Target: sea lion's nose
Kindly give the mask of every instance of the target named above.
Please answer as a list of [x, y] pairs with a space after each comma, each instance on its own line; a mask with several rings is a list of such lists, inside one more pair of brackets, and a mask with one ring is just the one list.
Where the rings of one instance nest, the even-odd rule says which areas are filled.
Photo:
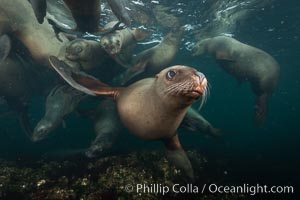
[[204, 74], [200, 72], [197, 71], [196, 74], [199, 78], [200, 85], [201, 83], [202, 85], [202, 83], [206, 78]]
[[200, 72], [197, 71], [195, 74], [196, 75], [196, 79], [197, 85], [195, 89], [196, 90], [200, 93], [203, 94], [205, 92], [207, 85], [207, 80], [204, 74]]

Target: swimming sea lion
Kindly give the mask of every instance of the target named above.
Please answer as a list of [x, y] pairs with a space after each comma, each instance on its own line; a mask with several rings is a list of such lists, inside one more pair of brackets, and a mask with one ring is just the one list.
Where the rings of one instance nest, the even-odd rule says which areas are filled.
[[100, 65], [104, 62], [108, 55], [107, 54], [103, 49], [99, 42], [91, 40], [80, 39], [76, 39], [66, 44], [65, 49], [65, 56], [68, 60], [73, 61], [79, 64], [82, 69], [86, 70], [90, 70]]
[[121, 120], [124, 125], [130, 132], [139, 137], [146, 140], [162, 140], [167, 148], [166, 155], [167, 159], [184, 172], [189, 178], [194, 179], [192, 167], [179, 141], [177, 130], [189, 107], [202, 96], [202, 100], [204, 100], [207, 92], [207, 80], [203, 74], [192, 68], [184, 66], [175, 66], [164, 69], [154, 78], [143, 79], [127, 87], [117, 88], [113, 88], [86, 74], [74, 72], [64, 62], [59, 60], [55, 56], [50, 56], [49, 61], [55, 70], [73, 87], [81, 91], [91, 95], [105, 96], [114, 98], [117, 104], [117, 109]]
[[267, 116], [269, 99], [277, 87], [280, 74], [280, 69], [279, 65], [273, 57], [267, 53], [259, 49], [240, 42], [232, 38], [224, 36], [217, 36], [219, 37], [209, 38], [201, 41], [196, 44], [193, 50], [193, 55], [200, 55], [207, 53], [213, 55], [221, 67], [240, 81], [249, 81], [253, 91], [257, 97], [256, 99], [255, 112], [255, 121], [261, 126], [265, 123]]
[[1, 0], [0, 7], [0, 34], [8, 34], [14, 37], [20, 41], [28, 50], [34, 60], [40, 64], [46, 65], [50, 64], [48, 62], [49, 55], [58, 55], [62, 46], [66, 41], [64, 38], [62, 42], [59, 40], [51, 25], [46, 21], [42, 24], [38, 23], [35, 17], [29, 2], [25, 0]]
[[32, 141], [36, 142], [41, 140], [46, 137], [62, 123], [64, 118], [69, 114], [74, 111], [74, 110], [82, 99], [86, 97], [85, 94], [74, 89], [67, 85], [60, 85], [53, 88], [47, 97], [46, 101], [45, 112], [44, 116], [38, 123], [34, 129], [33, 133], [31, 136]]
[[[2, 60], [0, 63], [0, 97], [4, 99], [8, 105], [11, 110], [16, 114], [23, 129], [27, 136], [31, 137], [30, 136], [32, 133], [32, 129], [30, 125], [27, 113], [28, 105], [30, 101], [34, 88], [35, 90], [34, 84], [36, 84], [36, 79], [32, 79], [33, 74], [26, 69], [30, 67], [28, 63], [23, 62], [20, 58], [14, 55], [10, 55]], [[4, 46], [0, 41], [0, 49]]]
[[[127, 47], [132, 44], [134, 44], [139, 41], [144, 40], [148, 35], [149, 34], [142, 30], [125, 28], [124, 29], [118, 30], [115, 31], [105, 35], [101, 38], [100, 42], [102, 46], [110, 55], [114, 56], [118, 54], [123, 49]], [[116, 24], [116, 22], [113, 22], [112, 26]]]
[[129, 81], [133, 79], [137, 76], [142, 74], [144, 75], [151, 76], [158, 72], [170, 64], [175, 57], [179, 49], [180, 43], [183, 36], [184, 30], [183, 26], [179, 30], [175, 30], [168, 33], [162, 41], [157, 45], [138, 54], [133, 58], [132, 66], [125, 73], [123, 79], [122, 84], [128, 83]]

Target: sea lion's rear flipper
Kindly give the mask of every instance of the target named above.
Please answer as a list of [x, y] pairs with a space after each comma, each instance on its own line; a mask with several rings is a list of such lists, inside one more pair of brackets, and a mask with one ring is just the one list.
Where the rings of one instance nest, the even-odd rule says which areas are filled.
[[177, 134], [171, 138], [163, 140], [164, 143], [166, 147], [166, 156], [167, 160], [177, 168], [183, 171], [185, 174], [189, 179], [189, 181], [194, 181], [194, 172], [192, 166], [188, 157], [184, 150], [183, 150], [181, 145], [179, 141], [178, 135]]
[[268, 110], [268, 106], [270, 95], [268, 94], [264, 94], [262, 95], [261, 95], [256, 98], [255, 113], [255, 120], [256, 124], [260, 127], [263, 127], [267, 118]]
[[11, 47], [11, 43], [10, 38], [6, 35], [2, 35], [0, 38], [0, 63], [4, 61], [7, 57], [10, 51]]
[[47, 4], [46, 0], [30, 0], [30, 2], [32, 6], [33, 10], [38, 22], [41, 24], [44, 22], [44, 17], [46, 16]]
[[85, 72], [76, 72], [71, 69], [65, 62], [60, 60], [56, 57], [54, 56], [50, 56], [49, 61], [51, 65], [68, 84], [72, 86], [72, 87], [89, 95], [93, 95], [93, 96], [97, 95], [102, 96], [114, 97], [118, 91], [118, 89], [116, 88], [112, 88], [98, 80], [94, 77], [84, 73]]

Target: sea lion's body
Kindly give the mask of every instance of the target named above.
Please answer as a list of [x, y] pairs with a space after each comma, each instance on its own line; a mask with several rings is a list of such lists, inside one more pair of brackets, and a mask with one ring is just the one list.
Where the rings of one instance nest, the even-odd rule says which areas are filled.
[[62, 123], [64, 118], [69, 114], [74, 111], [80, 101], [84, 98], [84, 94], [74, 89], [67, 85], [60, 85], [53, 88], [47, 97], [46, 102], [45, 109], [45, 113], [43, 117], [37, 124], [35, 128], [31, 137], [32, 141], [36, 142], [45, 138], [53, 131]]
[[[187, 108], [181, 110], [176, 112], [176, 117], [173, 117], [171, 113], [164, 104], [165, 102], [158, 104], [156, 102], [161, 100], [161, 98], [157, 96], [157, 94], [153, 85], [154, 80], [151, 78], [147, 79], [144, 79], [131, 85], [121, 92], [120, 93], [116, 100], [121, 118], [123, 122], [130, 131], [137, 136], [143, 139], [149, 140], [149, 139], [153, 140], [156, 139], [169, 138], [175, 135], [178, 127], [185, 113]], [[147, 107], [149, 109], [144, 109]]]
[[25, 133], [30, 137], [32, 130], [30, 126], [28, 117], [27, 112], [28, 105], [34, 92], [37, 87], [36, 85], [37, 83], [36, 79], [31, 79], [35, 74], [28, 70], [31, 67], [30, 64], [25, 62], [19, 58], [15, 56], [11, 57], [10, 56], [4, 59], [0, 64], [0, 97], [5, 99], [11, 110], [15, 112]]
[[203, 95], [206, 95], [207, 80], [202, 73], [196, 71], [195, 69], [183, 66], [174, 66], [163, 70], [153, 78], [143, 79], [127, 87], [119, 88], [112, 88], [90, 76], [70, 71], [65, 63], [54, 57], [50, 57], [50, 62], [53, 67], [67, 82], [75, 88], [91, 95], [107, 96], [115, 98], [120, 118], [124, 126], [131, 132], [138, 137], [147, 140], [162, 140], [167, 148], [167, 156], [168, 160], [184, 171], [189, 177], [193, 179], [193, 171], [190, 162], [182, 148], [177, 135], [177, 130], [189, 107]]
[[179, 30], [168, 33], [162, 41], [157, 45], [151, 48], [147, 49], [136, 55], [133, 59], [132, 64], [133, 66], [126, 71], [124, 78], [123, 83], [126, 83], [135, 78], [139, 75], [143, 74], [143, 77], [148, 77], [153, 75], [157, 73], [163, 69], [170, 64], [177, 54], [184, 31], [182, 27]]
[[[114, 32], [110, 33], [107, 34], [102, 37], [100, 41], [101, 45], [109, 54], [113, 56], [117, 55], [128, 46], [136, 44], [137, 41], [140, 41], [144, 39], [148, 34], [145, 32], [137, 29], [133, 29], [126, 28], [119, 30], [115, 30]], [[109, 29], [116, 25], [118, 23], [113, 21], [113, 22], [108, 23], [105, 27], [105, 28]]]
[[13, 36], [22, 42], [26, 47], [29, 51], [34, 60], [42, 64], [48, 65], [48, 59], [49, 55], [58, 55], [63, 42], [59, 41], [51, 25], [45, 20], [43, 24], [39, 24], [36, 19], [29, 2], [22, 0], [1, 0], [0, 9], [0, 34], [6, 33]]
[[76, 22], [77, 26], [77, 30], [79, 30], [85, 32], [97, 32], [99, 29], [99, 24], [101, 11], [100, 0], [88, 0], [90, 1], [82, 0], [64, 0], [64, 1], [70, 10], [74, 19]]
[[256, 121], [261, 125], [265, 123], [268, 109], [268, 102], [271, 95], [275, 90], [278, 84], [280, 72], [280, 67], [274, 58], [267, 53], [259, 49], [240, 42], [232, 38], [224, 36], [219, 36], [217, 37], [211, 38], [203, 40], [196, 44], [194, 51], [194, 55], [200, 55], [204, 53], [208, 53], [214, 56], [217, 61], [224, 70], [235, 77], [240, 82], [245, 81], [249, 81], [253, 91], [257, 97], [256, 104]]
[[23, 65], [19, 60], [8, 57], [1, 63], [0, 64], [0, 96], [4, 97], [7, 99], [28, 99], [31, 95], [31, 91], [32, 91], [30, 87], [30, 77], [29, 72], [25, 70]]
[[91, 40], [80, 39], [76, 39], [66, 44], [65, 49], [65, 58], [78, 64], [81, 69], [86, 70], [91, 70], [99, 66], [106, 60], [108, 55], [107, 54], [102, 48], [99, 42]]

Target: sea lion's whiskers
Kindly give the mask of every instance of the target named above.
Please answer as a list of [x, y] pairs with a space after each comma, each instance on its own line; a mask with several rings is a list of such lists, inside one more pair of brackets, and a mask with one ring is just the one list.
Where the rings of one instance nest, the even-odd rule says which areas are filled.
[[167, 89], [163, 98], [171, 94], [175, 95], [174, 94], [176, 95], [178, 90], [179, 87], [180, 89], [181, 84], [174, 84], [174, 86], [169, 88], [170, 89]]
[[209, 85], [211, 84], [207, 83], [207, 86], [206, 86], [203, 94], [202, 97], [200, 105], [198, 108], [198, 111], [202, 110], [201, 109], [204, 105], [204, 103], [205, 105], [210, 94], [210, 90]]
[[164, 98], [171, 94], [176, 95], [180, 94], [181, 92], [182, 94], [183, 87], [184, 87], [190, 82], [186, 80], [186, 81], [178, 83], [173, 84], [166, 89], [165, 94], [163, 97]]

